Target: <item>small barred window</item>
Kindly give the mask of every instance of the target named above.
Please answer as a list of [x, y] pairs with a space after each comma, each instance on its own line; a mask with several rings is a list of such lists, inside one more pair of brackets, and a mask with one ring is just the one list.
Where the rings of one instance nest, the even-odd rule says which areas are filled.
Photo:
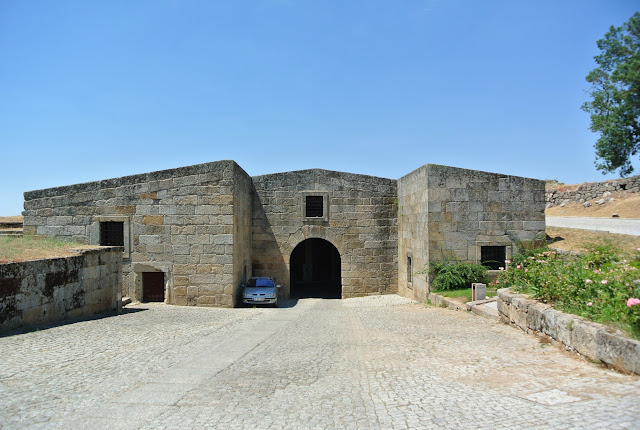
[[124, 222], [107, 221], [100, 223], [100, 245], [105, 246], [124, 246]]
[[307, 196], [305, 206], [305, 217], [316, 217], [321, 218], [324, 214], [323, 199], [324, 201], [323, 196]]

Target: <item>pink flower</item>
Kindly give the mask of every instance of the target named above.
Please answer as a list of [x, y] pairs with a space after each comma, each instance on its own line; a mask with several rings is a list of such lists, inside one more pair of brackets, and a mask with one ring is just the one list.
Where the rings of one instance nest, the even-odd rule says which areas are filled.
[[525, 273], [528, 272], [528, 268], [526, 268], [524, 269]]
[[519, 265], [517, 265], [516, 268], [519, 269], [522, 267]]
[[595, 274], [599, 273], [599, 270], [595, 269], [597, 270], [594, 270], [594, 273], [597, 273]]
[[588, 301], [587, 306], [591, 307], [593, 304], [593, 302], [589, 302]]
[[511, 260], [505, 260], [506, 265], [507, 264], [511, 263]]
[[601, 281], [602, 284], [606, 284], [609, 282], [605, 279]]
[[593, 281], [589, 279], [586, 279], [585, 282], [586, 284], [590, 284], [594, 282]]
[[627, 306], [630, 307], [634, 306], [635, 305], [640, 305], [640, 299], [636, 298], [629, 298], [627, 301]]

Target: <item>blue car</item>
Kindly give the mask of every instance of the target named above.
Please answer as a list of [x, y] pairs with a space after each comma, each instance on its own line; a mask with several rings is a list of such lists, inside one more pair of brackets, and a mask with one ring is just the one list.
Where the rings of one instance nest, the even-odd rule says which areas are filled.
[[276, 285], [273, 279], [269, 277], [251, 277], [245, 286], [243, 284], [242, 303], [246, 305], [271, 305], [276, 308], [278, 304], [278, 293], [281, 285]]

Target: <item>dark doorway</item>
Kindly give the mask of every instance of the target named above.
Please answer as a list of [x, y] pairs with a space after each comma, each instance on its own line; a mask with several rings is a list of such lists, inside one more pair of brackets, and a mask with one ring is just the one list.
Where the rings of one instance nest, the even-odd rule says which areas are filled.
[[316, 238], [306, 240], [297, 245], [291, 254], [290, 267], [291, 297], [302, 298], [342, 298], [341, 274], [341, 263], [340, 254], [333, 244], [325, 240]]
[[491, 270], [498, 270], [505, 267], [506, 251], [506, 246], [481, 246], [481, 264], [487, 267]]
[[143, 294], [143, 302], [164, 302], [164, 272], [142, 272]]

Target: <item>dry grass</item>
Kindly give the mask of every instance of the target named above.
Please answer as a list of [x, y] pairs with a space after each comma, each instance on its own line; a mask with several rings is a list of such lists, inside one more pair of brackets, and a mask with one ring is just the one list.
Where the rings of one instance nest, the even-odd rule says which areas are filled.
[[77, 249], [91, 249], [100, 247], [76, 243], [66, 242], [58, 239], [35, 236], [15, 237], [7, 236], [5, 237], [0, 237], [0, 263], [16, 262], [50, 258], [64, 257], [78, 255]]
[[595, 204], [595, 200], [590, 202], [593, 204], [589, 207], [585, 208], [582, 203], [571, 203], [562, 207], [558, 206], [546, 209], [545, 214], [548, 216], [570, 216], [593, 217], [611, 217], [614, 213], [618, 214], [620, 218], [640, 218], [640, 195], [629, 196], [629, 194], [621, 193], [616, 193], [609, 196], [614, 198], [614, 201], [605, 203], [601, 205]]
[[547, 227], [546, 230], [548, 236], [555, 240], [550, 246], [569, 251], [583, 251], [589, 245], [604, 245], [611, 244], [625, 251], [632, 252], [640, 248], [640, 236], [635, 236], [609, 233], [567, 228], [551, 227]]
[[0, 224], [5, 223], [22, 223], [23, 221], [24, 216], [3, 216], [1, 217], [0, 218]]

